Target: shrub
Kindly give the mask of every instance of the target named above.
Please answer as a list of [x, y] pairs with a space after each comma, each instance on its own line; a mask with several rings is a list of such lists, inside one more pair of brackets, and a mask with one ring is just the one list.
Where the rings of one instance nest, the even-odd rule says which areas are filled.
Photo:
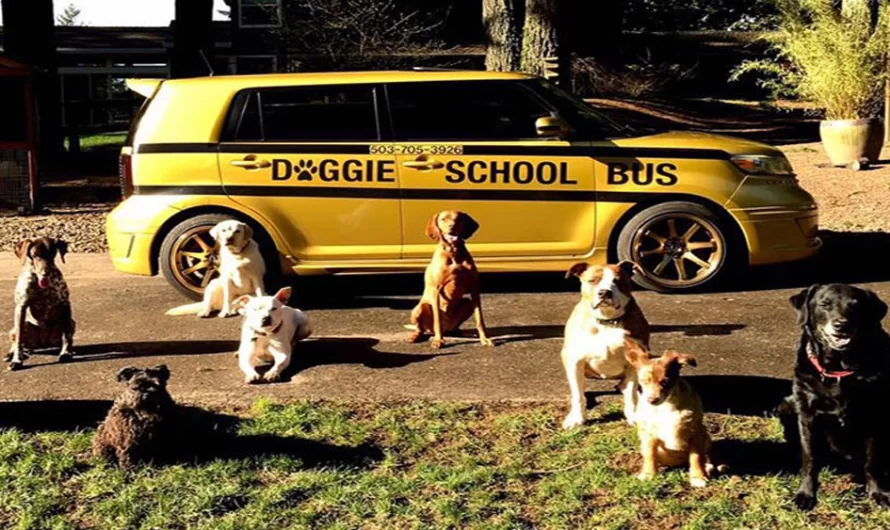
[[735, 80], [746, 74], [753, 73], [760, 76], [758, 84], [772, 93], [773, 97], [798, 97], [811, 102], [824, 111], [826, 119], [857, 119], [875, 116], [880, 107], [886, 74], [888, 38], [886, 6], [882, 5], [877, 26], [873, 31], [865, 13], [854, 13], [844, 16], [832, 7], [832, 0], [776, 0], [781, 17], [778, 31], [769, 38], [776, 57], [744, 62], [735, 69], [730, 79]]
[[676, 83], [692, 76], [694, 68], [684, 68], [678, 64], [653, 62], [648, 54], [634, 62], [625, 63], [617, 67], [611, 68], [601, 65], [595, 58], [585, 57], [574, 57], [572, 63], [572, 78], [574, 90], [581, 94], [589, 96], [624, 96], [635, 98], [650, 96], [663, 93]]

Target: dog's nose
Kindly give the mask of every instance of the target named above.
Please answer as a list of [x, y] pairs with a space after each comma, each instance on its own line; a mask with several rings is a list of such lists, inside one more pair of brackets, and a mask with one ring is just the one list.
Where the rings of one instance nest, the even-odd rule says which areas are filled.
[[610, 290], [598, 290], [597, 293], [598, 297], [602, 299], [611, 299], [612, 297], [612, 291]]
[[831, 327], [836, 331], [840, 331], [843, 330], [846, 326], [848, 322], [844, 319], [837, 319], [839, 320], [835, 320], [831, 323]]

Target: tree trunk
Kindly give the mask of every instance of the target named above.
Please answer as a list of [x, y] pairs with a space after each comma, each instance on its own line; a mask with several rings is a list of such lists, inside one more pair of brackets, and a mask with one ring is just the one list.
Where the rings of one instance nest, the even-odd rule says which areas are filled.
[[13, 59], [34, 68], [34, 90], [38, 112], [39, 167], [49, 168], [54, 158], [62, 149], [60, 83], [58, 73], [52, 0], [2, 0], [3, 24], [3, 53]]
[[535, 75], [543, 76], [549, 72], [545, 68], [545, 59], [556, 59], [558, 66], [556, 70], [557, 81], [562, 83], [566, 82], [566, 59], [560, 40], [562, 33], [559, 6], [562, 0], [526, 0], [525, 20], [523, 30], [523, 36], [521, 60], [521, 67], [522, 71]]
[[208, 62], [212, 60], [212, 39], [211, 34], [213, 6], [213, 0], [176, 0], [175, 8], [174, 44], [170, 57], [170, 75], [174, 78], [193, 77], [209, 75]]
[[490, 71], [512, 71], [519, 70], [522, 46], [522, 29], [524, 6], [524, 0], [483, 0], [483, 25], [485, 29], [487, 41], [485, 64], [486, 69]]

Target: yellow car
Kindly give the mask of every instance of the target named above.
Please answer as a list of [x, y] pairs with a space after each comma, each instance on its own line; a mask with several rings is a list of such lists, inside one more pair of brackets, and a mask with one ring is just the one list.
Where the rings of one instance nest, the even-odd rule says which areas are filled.
[[432, 214], [448, 208], [466, 211], [482, 225], [468, 245], [482, 271], [563, 271], [579, 260], [602, 263], [629, 258], [641, 266], [638, 284], [663, 291], [681, 291], [710, 284], [738, 266], [784, 262], [812, 256], [821, 245], [817, 233], [817, 207], [812, 196], [800, 187], [786, 157], [776, 148], [752, 141], [700, 133], [678, 132], [640, 136], [543, 79], [512, 73], [419, 70], [394, 72], [309, 73], [129, 81], [130, 88], [147, 97], [120, 157], [125, 200], [107, 218], [107, 236], [114, 265], [120, 271], [144, 275], [163, 274], [179, 291], [197, 297], [214, 273], [213, 244], [207, 230], [222, 219], [237, 218], [251, 224], [271, 271], [301, 274], [420, 271], [428, 261], [434, 245], [423, 232]]

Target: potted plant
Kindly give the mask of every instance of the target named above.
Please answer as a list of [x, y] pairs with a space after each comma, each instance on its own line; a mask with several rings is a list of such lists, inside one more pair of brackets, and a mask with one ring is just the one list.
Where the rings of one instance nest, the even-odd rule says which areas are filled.
[[769, 37], [776, 55], [772, 58], [744, 62], [733, 72], [731, 80], [750, 72], [760, 74], [759, 85], [768, 89], [777, 97], [788, 96], [798, 97], [812, 103], [825, 113], [820, 126], [820, 138], [832, 164], [838, 166], [878, 160], [883, 141], [883, 130], [879, 115], [886, 76], [888, 47], [887, 8], [882, 2], [877, 22], [873, 25], [867, 12], [854, 10], [841, 12], [834, 7], [832, 0], [777, 0], [780, 28]]

